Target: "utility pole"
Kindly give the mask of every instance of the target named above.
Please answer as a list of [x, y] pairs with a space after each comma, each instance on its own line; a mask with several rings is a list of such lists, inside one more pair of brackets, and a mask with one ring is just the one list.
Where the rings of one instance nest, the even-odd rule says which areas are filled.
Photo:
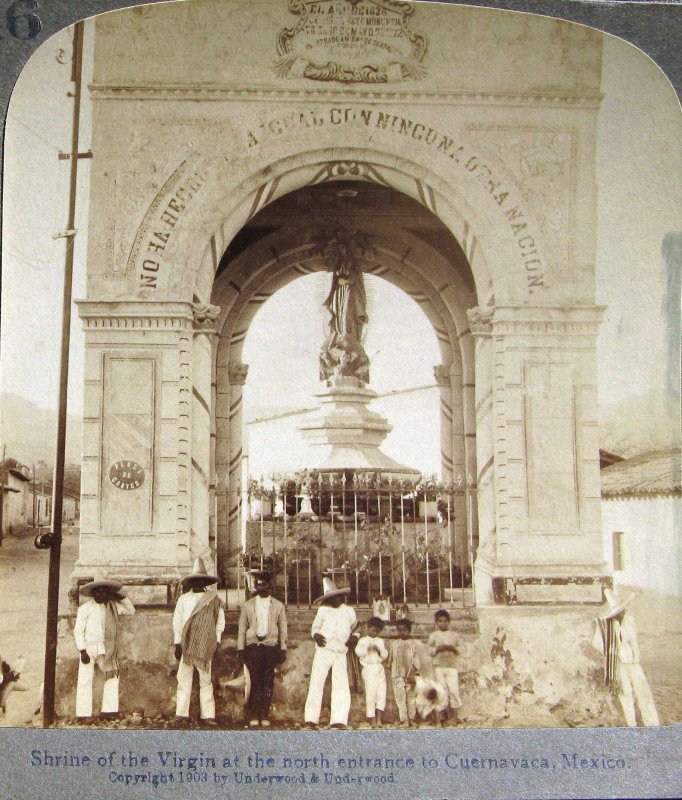
[[36, 484], [35, 465], [35, 461], [32, 466], [32, 528], [35, 529], [36, 525]]
[[2, 545], [4, 534], [4, 513], [5, 491], [5, 483], [4, 485], [5, 473], [6, 445], [3, 445], [2, 454], [2, 462], [0, 466], [0, 546]]
[[82, 74], [83, 22], [77, 22], [74, 29], [71, 79], [74, 85], [73, 96], [74, 100], [71, 149], [69, 153], [59, 153], [59, 159], [71, 159], [69, 203], [67, 229], [53, 238], [66, 238], [65, 265], [63, 287], [62, 331], [60, 361], [60, 375], [56, 449], [53, 483], [52, 532], [44, 546], [50, 547], [43, 700], [43, 727], [50, 727], [54, 721], [55, 699], [55, 681], [62, 523], [67, 402], [74, 247], [77, 179], [79, 158], [93, 157], [91, 153], [79, 153], [79, 130]]

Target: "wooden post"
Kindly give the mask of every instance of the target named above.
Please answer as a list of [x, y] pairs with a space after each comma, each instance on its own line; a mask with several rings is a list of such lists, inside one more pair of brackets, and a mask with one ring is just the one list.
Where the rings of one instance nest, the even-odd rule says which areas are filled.
[[77, 22], [74, 28], [72, 67], [73, 95], [74, 99], [71, 152], [65, 156], [71, 160], [69, 203], [67, 229], [62, 235], [66, 240], [65, 267], [64, 272], [58, 415], [56, 441], [56, 453], [53, 484], [52, 532], [53, 542], [50, 548], [47, 609], [43, 699], [43, 727], [50, 727], [54, 722], [56, 658], [62, 522], [68, 383], [73, 266], [74, 256], [77, 174], [79, 158], [88, 155], [79, 153], [79, 130], [82, 72], [83, 22]]

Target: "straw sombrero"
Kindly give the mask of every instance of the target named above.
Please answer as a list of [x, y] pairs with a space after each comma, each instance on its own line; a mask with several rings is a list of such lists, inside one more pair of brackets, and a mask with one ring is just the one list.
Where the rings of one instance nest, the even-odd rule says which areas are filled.
[[244, 703], [248, 702], [251, 690], [251, 682], [250, 673], [245, 664], [241, 672], [241, 673], [232, 679], [220, 682], [222, 688], [232, 690], [244, 690]]
[[614, 618], [618, 616], [625, 611], [630, 602], [632, 601], [635, 595], [631, 594], [619, 601], [612, 590], [606, 588], [604, 591], [604, 595], [610, 611], [605, 615], [601, 617], [602, 620], [606, 620]]
[[327, 576], [323, 576], [323, 595], [314, 600], [314, 604], [320, 604], [333, 597], [340, 595], [347, 595], [351, 593], [351, 587], [336, 588], [333, 579]]
[[448, 697], [447, 693], [442, 685], [435, 680], [416, 675], [414, 689], [415, 693], [415, 703], [423, 719], [430, 714], [433, 710], [441, 711], [448, 707]]
[[121, 593], [122, 588], [122, 584], [115, 580], [103, 579], [89, 582], [80, 587], [80, 594], [86, 596], [91, 597], [94, 589], [101, 588], [109, 590], [113, 593]]
[[203, 559], [197, 558], [194, 563], [192, 573], [186, 576], [181, 579], [181, 583], [182, 587], [199, 585], [206, 586], [217, 583], [218, 579], [216, 576], [210, 575], [207, 572]]

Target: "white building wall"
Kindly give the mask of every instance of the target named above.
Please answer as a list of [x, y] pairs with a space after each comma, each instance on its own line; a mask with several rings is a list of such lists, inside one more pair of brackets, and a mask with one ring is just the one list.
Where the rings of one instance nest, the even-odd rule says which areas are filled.
[[605, 560], [613, 568], [613, 532], [623, 532], [623, 569], [613, 571], [615, 585], [647, 589], [660, 594], [682, 597], [682, 540], [680, 534], [680, 523], [682, 519], [682, 497], [657, 497], [650, 499], [602, 500], [602, 515], [604, 534]]

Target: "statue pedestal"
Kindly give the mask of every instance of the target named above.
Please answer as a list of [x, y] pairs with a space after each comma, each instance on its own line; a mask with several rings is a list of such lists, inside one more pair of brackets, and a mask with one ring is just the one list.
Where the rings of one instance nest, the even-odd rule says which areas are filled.
[[316, 396], [321, 400], [321, 407], [316, 417], [300, 429], [305, 439], [313, 445], [317, 454], [313, 466], [315, 471], [373, 471], [389, 473], [398, 478], [419, 476], [419, 472], [396, 461], [383, 453], [379, 447], [392, 427], [383, 416], [367, 408], [376, 393], [362, 385], [358, 379], [351, 377], [340, 377], [335, 380], [334, 385]]

